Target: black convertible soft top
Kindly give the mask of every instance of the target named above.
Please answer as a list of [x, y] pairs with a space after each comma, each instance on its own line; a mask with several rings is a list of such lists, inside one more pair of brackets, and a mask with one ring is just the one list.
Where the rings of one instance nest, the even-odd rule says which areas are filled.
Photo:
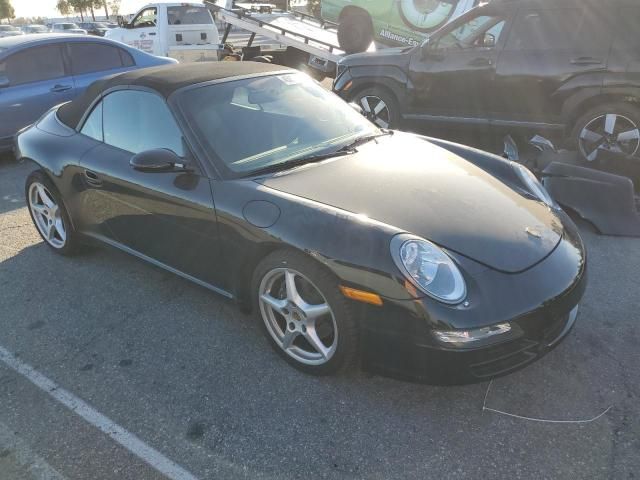
[[84, 114], [94, 101], [98, 97], [105, 91], [116, 86], [142, 86], [155, 90], [166, 98], [180, 88], [210, 81], [243, 76], [248, 76], [291, 69], [278, 65], [256, 62], [203, 62], [197, 63], [174, 65], [169, 65], [135, 70], [106, 77], [91, 84], [85, 92], [73, 101], [60, 107], [57, 113], [58, 119], [71, 128], [76, 129]]

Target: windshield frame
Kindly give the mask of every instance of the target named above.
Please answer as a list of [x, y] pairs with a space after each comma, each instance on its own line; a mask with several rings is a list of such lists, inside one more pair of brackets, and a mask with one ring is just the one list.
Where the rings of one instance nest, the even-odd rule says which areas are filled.
[[[185, 138], [191, 146], [194, 154], [203, 159], [202, 163], [207, 164], [205, 169], [211, 178], [217, 178], [228, 180], [265, 176], [257, 172], [264, 170], [264, 165], [251, 170], [243, 171], [235, 171], [229, 168], [212, 150], [202, 143], [197, 132], [193, 128], [189, 121], [184, 102], [185, 94], [193, 90], [214, 85], [233, 82], [287, 74], [300, 74], [300, 72], [285, 68], [280, 70], [224, 78], [186, 86], [175, 91], [167, 98], [167, 102], [177, 118], [179, 124], [182, 128]], [[341, 148], [351, 143], [361, 136], [366, 136], [376, 132], [383, 132], [372, 123], [372, 131], [364, 132], [358, 135], [354, 134], [347, 137], [340, 137], [340, 143], [336, 145], [328, 144], [312, 152], [311, 155], [322, 155]]]

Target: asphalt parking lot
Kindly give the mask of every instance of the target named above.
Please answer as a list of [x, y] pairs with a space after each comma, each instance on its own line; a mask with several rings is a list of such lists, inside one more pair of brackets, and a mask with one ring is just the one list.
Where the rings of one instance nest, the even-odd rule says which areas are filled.
[[174, 478], [361, 478], [366, 479], [485, 478], [638, 478], [640, 470], [640, 239], [598, 237], [585, 224], [581, 228], [589, 251], [590, 283], [574, 331], [555, 351], [528, 368], [492, 382], [460, 387], [436, 387], [402, 382], [358, 372], [331, 378], [310, 378], [290, 368], [270, 348], [260, 331], [256, 320], [202, 288], [115, 251], [96, 249], [70, 259], [57, 256], [40, 240], [25, 208], [23, 186], [28, 167], [3, 159], [0, 164], [0, 479], [133, 479], [164, 478], [157, 470], [174, 468]]

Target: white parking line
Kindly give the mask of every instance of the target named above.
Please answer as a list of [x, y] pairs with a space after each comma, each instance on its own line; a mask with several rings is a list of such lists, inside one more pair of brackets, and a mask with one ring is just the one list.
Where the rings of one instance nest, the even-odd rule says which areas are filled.
[[196, 477], [174, 462], [96, 410], [79, 398], [59, 386], [54, 382], [14, 356], [4, 348], [0, 346], [0, 360], [9, 367], [24, 377], [36, 386], [82, 418], [86, 421], [106, 434], [116, 442], [158, 471], [173, 480], [196, 480]]

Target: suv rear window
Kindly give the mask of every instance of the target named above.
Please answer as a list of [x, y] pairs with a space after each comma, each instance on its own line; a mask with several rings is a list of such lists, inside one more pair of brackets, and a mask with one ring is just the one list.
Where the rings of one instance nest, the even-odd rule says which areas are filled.
[[168, 20], [169, 25], [191, 25], [212, 24], [213, 20], [209, 11], [206, 7], [190, 6], [172, 6], [167, 8]]
[[571, 8], [555, 9], [527, 10], [519, 12], [506, 44], [506, 50], [561, 50], [579, 47], [583, 49], [594, 48], [609, 48], [611, 39], [608, 23], [602, 16], [595, 15], [586, 8]]

